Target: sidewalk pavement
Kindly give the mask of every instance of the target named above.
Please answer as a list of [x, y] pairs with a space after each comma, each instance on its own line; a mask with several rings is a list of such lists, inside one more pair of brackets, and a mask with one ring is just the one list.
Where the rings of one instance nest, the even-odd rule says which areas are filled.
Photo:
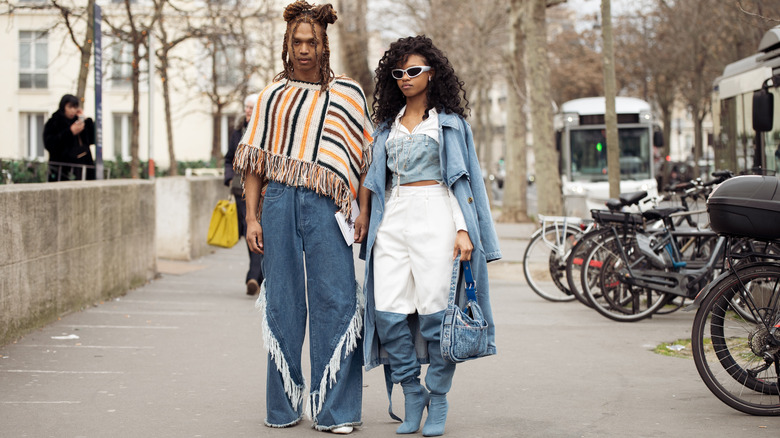
[[[212, 254], [192, 262], [159, 261], [160, 278], [119, 298], [66, 316], [12, 344], [0, 347], [0, 437], [322, 437], [307, 419], [294, 428], [276, 429], [264, 427], [266, 356], [262, 347], [260, 318], [254, 307], [254, 298], [246, 296], [243, 281], [248, 259], [243, 241], [231, 249], [217, 249]], [[497, 328], [498, 355], [459, 365], [451, 392], [446, 437], [734, 437], [738, 436], [777, 437], [780, 432], [780, 418], [748, 416], [733, 410], [716, 399], [701, 382], [692, 360], [657, 355], [649, 350], [660, 343], [690, 337], [691, 313], [679, 312], [636, 323], [616, 323], [576, 303], [549, 303], [536, 296], [524, 282], [520, 261], [532, 225], [498, 224], [505, 259], [490, 264], [492, 304]], [[392, 437], [398, 424], [389, 419], [382, 371], [378, 369], [364, 374], [363, 425], [352, 434], [359, 437]], [[401, 391], [396, 391], [395, 407], [402, 407]]]

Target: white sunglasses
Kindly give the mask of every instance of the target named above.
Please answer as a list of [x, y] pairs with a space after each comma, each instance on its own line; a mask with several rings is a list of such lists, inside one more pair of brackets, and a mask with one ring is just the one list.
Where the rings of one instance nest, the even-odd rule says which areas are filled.
[[392, 77], [398, 80], [403, 79], [405, 73], [408, 75], [410, 79], [418, 76], [424, 72], [431, 70], [431, 66], [413, 66], [406, 69], [394, 69], [391, 71]]

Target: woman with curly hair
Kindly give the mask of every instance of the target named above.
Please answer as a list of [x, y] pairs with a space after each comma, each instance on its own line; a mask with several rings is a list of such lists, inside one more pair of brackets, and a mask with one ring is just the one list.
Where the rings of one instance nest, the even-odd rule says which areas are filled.
[[[368, 235], [360, 255], [366, 260], [364, 361], [367, 370], [384, 362], [390, 395], [393, 384], [401, 384], [405, 399], [405, 416], [397, 434], [415, 433], [419, 428], [426, 408], [428, 415], [422, 430], [424, 436], [443, 435], [448, 408], [446, 394], [450, 391], [455, 365], [444, 360], [440, 348], [441, 327], [448, 300], [451, 280], [459, 265], [452, 260], [472, 260], [473, 274], [479, 286], [479, 303], [490, 326], [488, 355], [496, 353], [488, 289], [486, 263], [501, 257], [469, 124], [464, 120], [467, 103], [464, 88], [444, 54], [425, 35], [400, 39], [392, 44], [380, 61], [376, 73], [374, 120], [378, 127], [374, 134], [373, 160], [359, 195], [361, 213], [356, 221], [359, 227], [368, 223]], [[421, 363], [429, 363], [424, 386], [420, 383]]]

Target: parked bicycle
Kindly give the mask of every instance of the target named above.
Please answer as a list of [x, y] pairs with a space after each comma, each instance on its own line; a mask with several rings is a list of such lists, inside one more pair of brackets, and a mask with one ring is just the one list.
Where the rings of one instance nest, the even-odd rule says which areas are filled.
[[[620, 226], [613, 223], [587, 253], [582, 264], [581, 281], [583, 294], [592, 307], [603, 316], [621, 322], [635, 322], [657, 313], [677, 310], [682, 304], [682, 299], [692, 299], [701, 288], [708, 283], [722, 267], [724, 241], [712, 231], [705, 228], [676, 228], [686, 217], [698, 212], [685, 210], [683, 206], [652, 209], [642, 213], [644, 223], [658, 221], [662, 226], [660, 230], [652, 230], [645, 226]], [[730, 177], [730, 173], [719, 173], [712, 181], [700, 184], [703, 189], [721, 182]], [[677, 300], [669, 309], [662, 309]]]
[[727, 254], [727, 269], [698, 295], [691, 308], [697, 309], [692, 329], [692, 351], [697, 370], [705, 384], [716, 397], [736, 410], [754, 415], [780, 415], [780, 254], [780, 229], [777, 225], [780, 220], [780, 182], [776, 177], [756, 176], [743, 176], [724, 183], [713, 195], [708, 204], [712, 227], [723, 239], [742, 241], [747, 237], [753, 244], [736, 252], [730, 250], [738, 245], [730, 245]]

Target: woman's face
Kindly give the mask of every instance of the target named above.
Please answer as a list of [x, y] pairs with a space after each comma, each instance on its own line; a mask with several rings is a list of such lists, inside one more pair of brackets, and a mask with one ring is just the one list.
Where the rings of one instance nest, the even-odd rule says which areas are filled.
[[[433, 76], [434, 70], [427, 70], [412, 78], [410, 78], [408, 73], [404, 73], [402, 79], [396, 79], [399, 88], [407, 99], [413, 98], [422, 95], [424, 96], [429, 82]], [[396, 68], [405, 70], [415, 66], [428, 66], [426, 61], [421, 55], [413, 54], [408, 56], [405, 62], [396, 66]]]
[[250, 102], [252, 103], [247, 103], [245, 106], [245, 119], [248, 123], [252, 115], [255, 104], [255, 102]]
[[68, 119], [72, 119], [76, 117], [79, 113], [80, 111], [80, 107], [74, 105], [68, 104], [66, 104], [64, 109], [65, 117]]

